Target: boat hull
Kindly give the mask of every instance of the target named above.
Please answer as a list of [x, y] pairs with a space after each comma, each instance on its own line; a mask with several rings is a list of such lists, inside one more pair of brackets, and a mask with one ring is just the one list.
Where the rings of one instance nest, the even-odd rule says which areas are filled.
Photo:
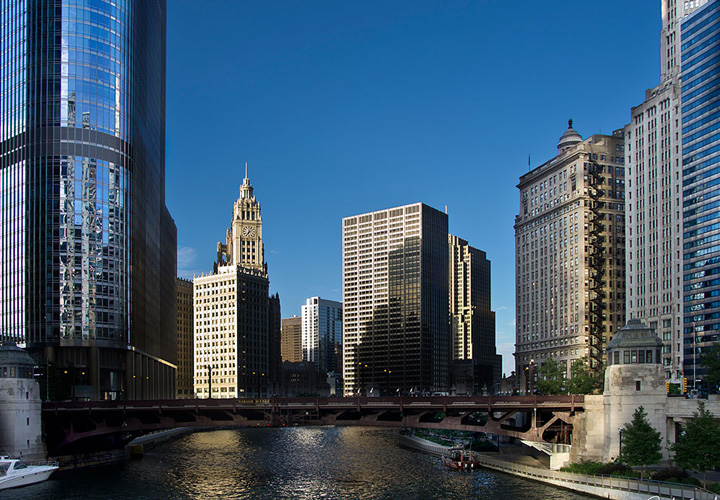
[[39, 470], [29, 470], [26, 472], [15, 472], [13, 475], [0, 478], [0, 490], [24, 486], [41, 482], [47, 480], [52, 473], [57, 469], [57, 467], [47, 466], [38, 467]]

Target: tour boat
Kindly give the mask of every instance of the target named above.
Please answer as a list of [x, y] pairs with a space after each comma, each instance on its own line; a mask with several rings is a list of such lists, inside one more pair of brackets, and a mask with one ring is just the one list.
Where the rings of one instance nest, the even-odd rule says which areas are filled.
[[0, 456], [0, 490], [33, 484], [46, 480], [58, 467], [57, 463], [50, 463], [33, 465], [25, 464], [22, 460], [10, 458], [6, 456]]
[[451, 456], [443, 456], [443, 463], [449, 467], [460, 470], [470, 470], [479, 468], [479, 464], [475, 458], [473, 453], [463, 449], [451, 448]]

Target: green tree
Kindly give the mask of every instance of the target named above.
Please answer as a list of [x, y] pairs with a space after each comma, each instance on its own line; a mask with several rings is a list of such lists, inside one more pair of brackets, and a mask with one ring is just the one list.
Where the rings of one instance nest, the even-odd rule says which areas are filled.
[[604, 377], [604, 372], [597, 372], [590, 370], [587, 356], [574, 360], [571, 365], [571, 378], [567, 382], [567, 389], [570, 394], [591, 394], [596, 391], [601, 391], [603, 387]]
[[539, 393], [545, 395], [551, 395], [566, 394], [565, 385], [565, 370], [554, 359], [549, 359], [542, 363], [538, 368], [538, 377], [537, 388]]
[[704, 379], [708, 386], [716, 390], [720, 384], [720, 343], [716, 343], [711, 347], [703, 351], [700, 359], [701, 365], [707, 368]]
[[660, 432], [653, 428], [647, 419], [647, 414], [642, 406], [635, 410], [632, 421], [626, 424], [622, 434], [622, 443], [619, 460], [632, 466], [641, 466], [641, 477], [644, 477], [645, 466], [657, 463], [662, 458], [661, 447], [662, 438]]
[[698, 412], [693, 413], [694, 418], [681, 426], [681, 431], [676, 443], [672, 444], [670, 448], [675, 453], [675, 461], [681, 468], [702, 472], [704, 487], [707, 487], [706, 476], [706, 470], [720, 466], [720, 420], [714, 417], [705, 407], [704, 401], [699, 401]]

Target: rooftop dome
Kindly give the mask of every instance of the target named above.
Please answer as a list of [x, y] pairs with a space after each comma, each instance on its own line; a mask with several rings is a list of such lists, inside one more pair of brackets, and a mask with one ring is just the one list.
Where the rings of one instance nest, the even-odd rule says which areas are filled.
[[653, 329], [644, 324], [638, 319], [630, 319], [627, 324], [618, 330], [611, 341], [607, 344], [607, 351], [618, 349], [646, 348], [650, 349], [662, 346], [662, 342]]
[[557, 147], [558, 149], [558, 153], [562, 153], [571, 147], [579, 143], [583, 140], [581, 135], [577, 131], [572, 128], [573, 121], [570, 118], [568, 121], [568, 129], [564, 133], [559, 140]]
[[31, 356], [23, 349], [18, 347], [14, 342], [6, 341], [0, 347], [0, 366], [7, 366], [11, 365], [18, 366], [28, 366], [33, 367], [35, 363]]

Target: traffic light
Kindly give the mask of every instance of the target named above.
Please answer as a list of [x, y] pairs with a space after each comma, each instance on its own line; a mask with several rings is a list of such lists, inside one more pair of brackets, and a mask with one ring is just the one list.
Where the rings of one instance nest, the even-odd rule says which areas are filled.
[[683, 394], [687, 393], [687, 378], [683, 378], [682, 381], [682, 390]]
[[669, 382], [665, 382], [666, 394], [668, 394], [670, 389], [669, 384]]

